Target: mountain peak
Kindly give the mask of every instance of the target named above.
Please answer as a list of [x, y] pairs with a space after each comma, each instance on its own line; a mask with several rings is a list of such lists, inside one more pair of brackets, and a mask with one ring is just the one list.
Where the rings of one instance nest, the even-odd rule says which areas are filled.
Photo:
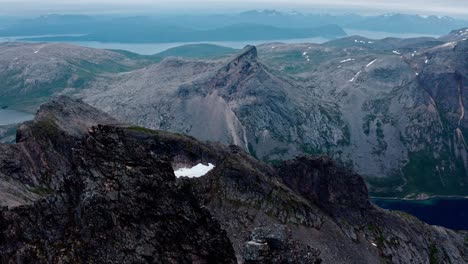
[[240, 53], [236, 55], [228, 61], [227, 65], [224, 66], [222, 71], [226, 72], [237, 71], [241, 73], [246, 73], [258, 68], [258, 55], [256, 47], [251, 45], [247, 45], [249, 46], [244, 47]]
[[256, 60], [258, 57], [258, 53], [256, 47], [252, 45], [248, 45], [244, 47], [241, 52], [237, 55], [236, 60], [245, 60], [243, 59], [250, 60]]
[[[99, 124], [120, 124], [117, 120], [105, 113], [89, 105], [78, 99], [74, 99], [64, 96], [59, 96], [54, 98], [49, 102], [42, 105], [38, 111], [34, 122], [50, 124], [71, 136], [76, 137], [80, 137], [86, 134], [88, 130], [88, 127]], [[30, 134], [31, 127], [28, 125], [22, 125], [18, 131], [17, 136], [17, 140], [18, 142], [26, 140]]]

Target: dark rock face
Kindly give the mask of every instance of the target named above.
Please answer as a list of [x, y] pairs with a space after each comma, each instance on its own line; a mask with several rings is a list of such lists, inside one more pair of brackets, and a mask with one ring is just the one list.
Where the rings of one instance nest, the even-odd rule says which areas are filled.
[[[410, 216], [382, 210], [370, 204], [365, 184], [360, 176], [334, 164], [330, 159], [322, 157], [304, 157], [272, 166], [254, 159], [237, 146], [227, 147], [217, 143], [202, 143], [188, 136], [116, 124], [104, 114], [82, 102], [62, 97], [42, 107], [35, 121], [24, 124], [18, 134], [19, 143], [12, 145], [1, 145], [0, 166], [1, 185], [5, 191], [0, 198], [3, 208], [0, 213], [0, 263], [287, 263], [429, 263], [436, 257], [440, 263], [468, 263], [467, 234], [427, 225]], [[216, 167], [200, 178], [175, 178], [174, 169], [192, 166], [199, 163], [212, 163]]]
[[[192, 194], [186, 190], [177, 187], [171, 164], [164, 156], [153, 155], [150, 147], [138, 139], [127, 136], [122, 129], [108, 126], [100, 126], [89, 129], [89, 135], [82, 139], [76, 138], [67, 142], [61, 141], [62, 148], [70, 150], [70, 160], [65, 154], [62, 158], [67, 159], [69, 166], [58, 187], [50, 190], [50, 194], [30, 205], [26, 205], [2, 211], [0, 215], [0, 259], [2, 263], [35, 263], [39, 262], [56, 263], [136, 263], [235, 263], [234, 251], [227, 236], [207, 210], [200, 207]], [[69, 117], [80, 118], [97, 111], [81, 113], [81, 103], [66, 101], [67, 107], [72, 107], [74, 111]], [[53, 103], [44, 107], [38, 116], [53, 114], [50, 107], [56, 109], [61, 106]], [[70, 121], [68, 128], [78, 128], [81, 121], [92, 122], [92, 120], [80, 119], [79, 122]], [[31, 129], [31, 134], [22, 142], [35, 140], [36, 129]], [[55, 132], [60, 132], [60, 125], [54, 122], [57, 126]], [[37, 129], [40, 123], [32, 126]]]
[[372, 208], [368, 197], [368, 191], [364, 182], [361, 177], [338, 165], [334, 161], [327, 157], [301, 157], [294, 160], [285, 162], [278, 168], [279, 174], [282, 178], [285, 184], [290, 188], [317, 205], [324, 210], [334, 215], [342, 214], [347, 211], [356, 210], [364, 210]]
[[268, 226], [255, 228], [252, 232], [250, 241], [246, 242], [243, 251], [243, 257], [246, 263], [311, 263], [318, 264], [323, 262], [319, 257], [320, 252], [304, 245], [296, 241], [292, 241], [286, 226], [278, 225], [271, 226]]

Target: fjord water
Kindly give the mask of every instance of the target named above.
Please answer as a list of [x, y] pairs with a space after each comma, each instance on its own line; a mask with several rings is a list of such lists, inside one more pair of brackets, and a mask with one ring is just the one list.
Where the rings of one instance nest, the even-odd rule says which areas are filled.
[[190, 44], [212, 44], [237, 49], [241, 49], [248, 45], [257, 45], [269, 42], [296, 43], [315, 43], [320, 44], [328, 41], [331, 39], [316, 37], [316, 38], [271, 40], [235, 41], [214, 41], [192, 42], [180, 42], [158, 43], [124, 43], [108, 42], [86, 41], [64, 41], [64, 43], [92, 48], [103, 49], [125, 50], [143, 55], [151, 55], [165, 51], [171, 48], [177, 47]]
[[17, 110], [1, 109], [0, 110], [0, 125], [7, 125], [21, 123], [26, 121], [31, 120], [35, 117], [34, 116], [28, 113], [16, 111]]
[[388, 199], [373, 199], [374, 204], [385, 209], [402, 211], [410, 214], [431, 225], [437, 225], [457, 230], [468, 230], [468, 198], [432, 198], [425, 200], [410, 200]]
[[[247, 45], [257, 45], [265, 43], [281, 42], [282, 43], [308, 43], [321, 44], [334, 39], [329, 39], [321, 37], [311, 37], [313, 38], [290, 39], [266, 40], [254, 40], [232, 41], [213, 41], [191, 42], [179, 42], [157, 43], [125, 43], [109, 42], [87, 41], [52, 41], [58, 43], [64, 43], [92, 48], [103, 49], [112, 49], [129, 51], [143, 55], [151, 55], [162, 52], [169, 49], [189, 44], [198, 44], [202, 43], [207, 44], [212, 44], [237, 49], [241, 49]], [[424, 34], [414, 34], [394, 33], [346, 29], [345, 30], [349, 36], [356, 35], [372, 39], [380, 39], [388, 37], [406, 38], [409, 37], [437, 37], [439, 36]], [[21, 37], [14, 36], [6, 37], [0, 37], [0, 42], [19, 41], [23, 38], [43, 37], [64, 36], [79, 36], [81, 35], [44, 35]], [[25, 41], [28, 42], [36, 42], [34, 41]]]

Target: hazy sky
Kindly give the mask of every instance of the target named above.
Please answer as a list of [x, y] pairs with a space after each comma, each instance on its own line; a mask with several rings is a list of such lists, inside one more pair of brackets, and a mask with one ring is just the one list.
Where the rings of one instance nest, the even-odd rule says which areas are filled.
[[0, 0], [0, 14], [7, 15], [62, 13], [66, 12], [83, 13], [120, 13], [124, 12], [145, 13], [155, 13], [224, 12], [263, 8], [272, 8], [310, 12], [319, 11], [369, 13], [405, 12], [407, 13], [451, 15], [468, 17], [468, 0], [345, 0], [151, 0], [29, 0]]

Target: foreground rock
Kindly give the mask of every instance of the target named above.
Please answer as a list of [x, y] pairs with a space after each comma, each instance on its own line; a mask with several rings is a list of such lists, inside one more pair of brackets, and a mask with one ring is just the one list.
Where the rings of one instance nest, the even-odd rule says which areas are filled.
[[[81, 263], [97, 262], [140, 263], [412, 263], [468, 263], [468, 251], [465, 234], [425, 224], [410, 216], [376, 208], [369, 201], [366, 187], [361, 177], [337, 165], [327, 157], [303, 157], [273, 166], [257, 161], [236, 146], [227, 147], [216, 143], [201, 143], [190, 137], [170, 133], [120, 125], [110, 117], [81, 102], [62, 97], [42, 107], [34, 121], [24, 124], [18, 132], [18, 143], [14, 145], [0, 145], [0, 180], [4, 189], [0, 201], [4, 207], [0, 214], [0, 259], [2, 263], [20, 262]], [[207, 175], [197, 178], [175, 178], [174, 169], [194, 166], [199, 163], [216, 165]]]
[[[18, 198], [16, 204], [0, 213], [0, 259], [2, 263], [99, 263], [235, 263], [234, 252], [227, 236], [207, 210], [200, 207], [190, 192], [177, 187], [170, 162], [164, 156], [152, 155], [137, 138], [126, 137], [123, 130], [112, 127], [93, 128], [86, 137], [81, 132], [87, 131], [87, 125], [91, 123], [114, 122], [111, 118], [83, 104], [62, 98], [42, 107], [35, 121], [24, 125], [19, 132], [19, 144], [10, 147], [15, 154], [31, 156], [33, 164], [21, 163], [22, 170], [37, 169], [36, 175], [42, 175], [33, 179], [26, 173], [23, 178], [13, 178], [12, 168], [0, 166], [4, 182], [14, 182], [18, 186], [25, 186], [23, 191], [32, 195]], [[3, 156], [2, 163], [11, 161]], [[18, 206], [21, 201], [26, 204]], [[8, 201], [1, 202], [8, 205]]]

